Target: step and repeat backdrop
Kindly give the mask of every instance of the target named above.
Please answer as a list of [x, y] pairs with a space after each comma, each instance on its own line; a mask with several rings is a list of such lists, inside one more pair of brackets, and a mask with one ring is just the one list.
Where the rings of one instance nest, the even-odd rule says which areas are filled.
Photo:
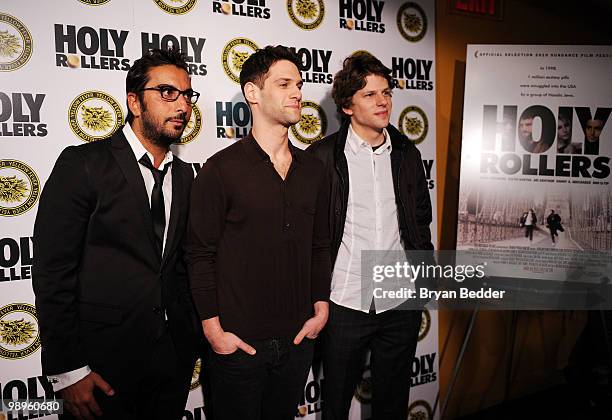
[[[5, 398], [52, 398], [52, 388], [40, 370], [40, 342], [32, 286], [32, 232], [40, 193], [59, 153], [66, 147], [105, 138], [122, 125], [126, 114], [124, 77], [135, 59], [151, 48], [177, 46], [187, 53], [193, 88], [203, 94], [180, 141], [172, 150], [196, 169], [211, 155], [245, 136], [250, 128], [250, 113], [239, 87], [239, 73], [246, 58], [261, 46], [283, 44], [295, 50], [302, 60], [303, 96], [301, 121], [290, 129], [290, 140], [302, 149], [338, 129], [339, 123], [331, 95], [332, 76], [340, 69], [344, 58], [360, 50], [372, 53], [393, 70], [394, 88], [392, 123], [420, 148], [436, 215], [435, 146], [435, 61], [434, 0], [360, 0], [59, 0], [42, 2], [34, 0], [5, 0], [0, 7], [0, 393]], [[425, 311], [412, 373], [411, 414], [421, 419], [432, 419], [438, 387], [437, 313]], [[295, 417], [316, 418], [324, 402], [321, 396], [324, 379], [321, 372], [315, 372], [308, 381]], [[194, 369], [193, 384], [183, 419], [204, 419], [202, 391], [198, 379], [203, 366], [199, 362]], [[355, 419], [368, 418], [371, 391], [368, 365], [355, 396], [351, 417]], [[63, 237], [57, 237], [57, 246], [62, 246]], [[433, 237], [437, 237], [435, 222], [432, 226]]]

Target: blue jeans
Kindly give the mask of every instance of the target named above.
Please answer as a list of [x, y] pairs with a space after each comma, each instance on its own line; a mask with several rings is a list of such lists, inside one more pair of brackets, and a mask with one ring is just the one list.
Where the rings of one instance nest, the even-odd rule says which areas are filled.
[[289, 420], [295, 418], [297, 407], [302, 395], [312, 361], [314, 342], [306, 338], [297, 346], [293, 344], [293, 338], [275, 338], [260, 340], [244, 340], [256, 349], [256, 354], [252, 356], [239, 349], [234, 353], [227, 355], [221, 355], [211, 351], [209, 362], [210, 383], [212, 398], [212, 409], [214, 420]]

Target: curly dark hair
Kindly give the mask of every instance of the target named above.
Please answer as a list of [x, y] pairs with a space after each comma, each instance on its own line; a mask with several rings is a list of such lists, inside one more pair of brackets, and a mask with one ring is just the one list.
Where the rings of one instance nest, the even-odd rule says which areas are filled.
[[[171, 49], [153, 49], [148, 51], [140, 58], [135, 61], [129, 70], [126, 77], [126, 93], [136, 93], [141, 103], [143, 99], [143, 94], [142, 90], [149, 81], [149, 69], [164, 65], [173, 65], [182, 69], [188, 72], [188, 65], [186, 61], [186, 54], [177, 49], [169, 48]], [[132, 121], [134, 117], [128, 106], [128, 113], [126, 117], [127, 124]]]
[[349, 108], [352, 103], [352, 96], [366, 85], [366, 77], [370, 75], [377, 75], [386, 79], [389, 84], [389, 88], [392, 88], [392, 83], [391, 70], [387, 67], [376, 57], [366, 52], [359, 52], [346, 58], [343, 63], [343, 67], [334, 77], [332, 92], [332, 96], [336, 105], [338, 114], [345, 118], [350, 118], [343, 112], [343, 108]]
[[285, 46], [278, 45], [276, 46], [268, 46], [253, 53], [244, 63], [240, 73], [240, 81], [241, 89], [244, 96], [244, 87], [247, 83], [251, 82], [262, 89], [268, 72], [271, 66], [278, 61], [285, 60], [292, 62], [299, 69], [302, 65], [300, 58], [293, 52]]

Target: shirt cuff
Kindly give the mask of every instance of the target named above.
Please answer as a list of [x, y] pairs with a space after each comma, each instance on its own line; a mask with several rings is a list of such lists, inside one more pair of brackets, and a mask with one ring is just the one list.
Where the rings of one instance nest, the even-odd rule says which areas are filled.
[[58, 392], [58, 391], [67, 387], [74, 384], [82, 379], [90, 373], [92, 372], [89, 366], [84, 366], [84, 367], [73, 370], [65, 373], [49, 376], [48, 375], [48, 379], [52, 385], [54, 392]]

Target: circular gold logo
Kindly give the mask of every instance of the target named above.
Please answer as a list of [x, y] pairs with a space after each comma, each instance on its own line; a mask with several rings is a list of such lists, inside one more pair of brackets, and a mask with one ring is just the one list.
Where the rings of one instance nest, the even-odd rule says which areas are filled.
[[430, 313], [427, 309], [423, 309], [422, 314], [421, 322], [417, 341], [421, 341], [422, 340], [426, 337], [429, 332], [431, 325], [431, 317]]
[[192, 391], [196, 389], [200, 386], [200, 382], [199, 380], [202, 366], [202, 362], [199, 358], [194, 365], [194, 369], [192, 373], [192, 378], [190, 386], [190, 391]]
[[27, 357], [37, 351], [41, 345], [36, 310], [33, 305], [26, 303], [13, 303], [3, 306], [0, 310], [0, 357], [7, 359], [21, 359]]
[[196, 104], [193, 104], [191, 116], [184, 130], [180, 140], [176, 141], [175, 144], [182, 145], [189, 143], [195, 139], [201, 131], [202, 125], [202, 114], [199, 108]]
[[325, 12], [325, 6], [323, 0], [287, 0], [287, 9], [289, 16], [293, 23], [302, 29], [307, 30], [313, 30], [320, 26], [324, 18]]
[[427, 31], [427, 17], [422, 7], [416, 3], [412, 2], [409, 2], [402, 5], [399, 9], [397, 15], [397, 26], [402, 36], [407, 40], [411, 42], [417, 42], [424, 38]]
[[427, 401], [423, 400], [418, 400], [409, 405], [408, 411], [408, 418], [410, 419], [427, 420], [431, 420], [433, 415], [431, 407]]
[[118, 102], [111, 96], [106, 93], [99, 91], [87, 91], [77, 96], [70, 105], [68, 116], [71, 129], [80, 139], [86, 142], [90, 142], [106, 138], [116, 131], [123, 123], [123, 112]]
[[291, 132], [294, 138], [302, 143], [309, 145], [319, 140], [325, 136], [327, 129], [327, 117], [322, 107], [317, 103], [310, 101], [301, 101], [301, 117], [299, 121], [291, 127]]
[[185, 14], [191, 11], [195, 6], [198, 0], [153, 0], [157, 6], [165, 12], [171, 14], [176, 15]]
[[252, 53], [256, 52], [259, 48], [254, 42], [246, 38], [234, 38], [225, 45], [222, 52], [222, 61], [225, 74], [234, 82], [240, 84], [240, 73], [244, 63]]
[[94, 6], [98, 6], [103, 5], [109, 2], [111, 0], [77, 0], [80, 2], [87, 5]]
[[426, 114], [418, 107], [414, 106], [410, 106], [405, 108], [400, 115], [398, 125], [400, 132], [415, 144], [419, 144], [425, 140], [428, 132], [428, 120]]
[[8, 217], [17, 216], [26, 212], [32, 208], [36, 203], [40, 194], [40, 184], [38, 176], [31, 167], [24, 163], [16, 160], [0, 160], [0, 216], [4, 216]]
[[26, 64], [32, 55], [33, 47], [33, 42], [31, 34], [25, 25], [15, 17], [4, 13], [0, 13], [0, 71], [11, 71], [19, 69]]
[[372, 391], [371, 372], [369, 364], [363, 371], [361, 380], [358, 384], [355, 391], [354, 396], [356, 400], [363, 404], [370, 404], [372, 399]]

